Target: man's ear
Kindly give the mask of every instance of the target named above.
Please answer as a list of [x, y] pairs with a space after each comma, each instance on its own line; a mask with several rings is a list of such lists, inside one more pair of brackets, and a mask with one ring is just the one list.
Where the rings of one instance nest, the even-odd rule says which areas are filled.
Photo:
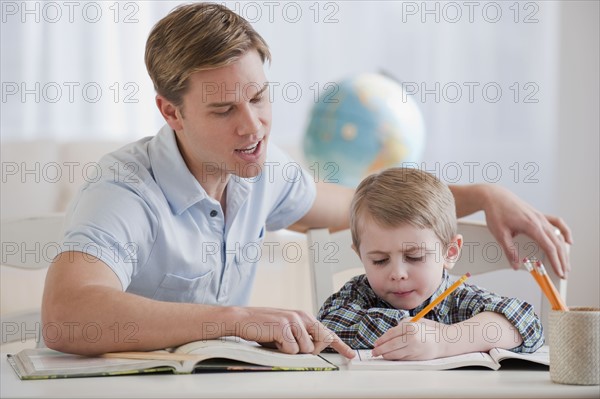
[[174, 131], [179, 131], [183, 130], [183, 118], [181, 113], [178, 107], [161, 95], [157, 95], [155, 99], [157, 107], [168, 124]]
[[448, 270], [453, 268], [460, 255], [461, 250], [463, 243], [463, 238], [461, 234], [457, 234], [451, 241], [447, 247], [446, 252], [444, 258], [444, 268]]

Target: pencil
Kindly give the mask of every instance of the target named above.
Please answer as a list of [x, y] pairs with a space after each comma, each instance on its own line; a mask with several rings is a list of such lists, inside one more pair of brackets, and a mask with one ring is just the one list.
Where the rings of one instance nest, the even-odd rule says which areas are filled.
[[411, 322], [415, 322], [419, 320], [423, 317], [432, 309], [451, 293], [459, 287], [462, 283], [468, 279], [472, 275], [469, 273], [467, 273], [464, 275], [455, 282], [439, 296], [412, 318]]
[[541, 277], [545, 282], [549, 289], [550, 295], [552, 296], [554, 303], [553, 310], [568, 311], [568, 308], [562, 299], [558, 291], [550, 279], [548, 274], [544, 266], [540, 260], [535, 263], [536, 270], [541, 276]]
[[557, 309], [559, 305], [556, 302], [553, 296], [550, 291], [550, 287], [542, 276], [533, 265], [537, 262], [537, 258], [526, 258], [523, 260], [523, 264], [527, 270], [535, 280], [538, 285], [550, 303], [552, 309]]

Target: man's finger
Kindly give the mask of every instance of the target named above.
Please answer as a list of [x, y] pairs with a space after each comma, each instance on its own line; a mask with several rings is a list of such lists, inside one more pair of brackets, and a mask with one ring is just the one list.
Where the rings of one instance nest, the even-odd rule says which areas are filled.
[[303, 323], [292, 321], [287, 324], [284, 328], [284, 339], [291, 340], [289, 341], [298, 344], [298, 351], [301, 353], [313, 353], [314, 349], [314, 344], [311, 338], [311, 334], [307, 330]]
[[566, 243], [573, 245], [573, 238], [571, 230], [568, 226], [565, 221], [558, 217], [549, 215], [545, 215], [548, 221], [554, 226], [559, 229], [560, 233], [564, 239]]
[[354, 350], [346, 344], [338, 337], [334, 334], [335, 338], [334, 339], [330, 344], [330, 346], [340, 354], [345, 357], [349, 359], [350, 359], [354, 358], [356, 354]]
[[511, 232], [507, 232], [502, 234], [501, 238], [498, 241], [512, 268], [518, 270], [520, 266], [520, 259], [518, 251], [518, 246], [514, 242], [510, 233]]
[[546, 253], [553, 268], [558, 275], [566, 279], [570, 267], [566, 244], [560, 230], [552, 225], [551, 231], [547, 232], [548, 239], [552, 242], [551, 251]]
[[319, 353], [327, 347], [331, 347], [343, 356], [349, 359], [355, 357], [355, 351], [343, 342], [334, 332], [330, 330], [321, 323], [315, 320], [315, 321], [309, 329], [313, 337], [314, 351], [315, 354]]

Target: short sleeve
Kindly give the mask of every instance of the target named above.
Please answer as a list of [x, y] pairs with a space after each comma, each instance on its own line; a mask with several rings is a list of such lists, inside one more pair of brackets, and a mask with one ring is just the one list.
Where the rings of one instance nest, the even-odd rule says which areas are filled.
[[515, 298], [511, 298], [499, 296], [476, 286], [470, 285], [465, 285], [455, 296], [457, 304], [454, 317], [455, 320], [460, 321], [468, 319], [481, 312], [494, 312], [504, 315], [508, 321], [512, 324], [516, 332], [522, 336], [523, 343], [519, 346], [510, 351], [530, 353], [535, 351], [544, 344], [544, 340], [543, 327], [538, 317], [535, 313], [532, 305]]
[[271, 231], [287, 227], [299, 220], [311, 209], [316, 197], [316, 185], [310, 174], [296, 162], [273, 144], [269, 144], [269, 155], [265, 164], [266, 179], [269, 179], [269, 184], [273, 183], [274, 193], [274, 204], [268, 215], [266, 222], [267, 229]]
[[132, 277], [140, 267], [144, 265], [150, 255], [156, 236], [158, 221], [145, 201], [134, 191], [129, 187], [106, 181], [90, 184], [83, 187], [72, 204], [66, 218], [65, 234], [61, 251], [78, 251], [99, 259], [113, 270], [119, 279], [125, 291], [131, 282]]

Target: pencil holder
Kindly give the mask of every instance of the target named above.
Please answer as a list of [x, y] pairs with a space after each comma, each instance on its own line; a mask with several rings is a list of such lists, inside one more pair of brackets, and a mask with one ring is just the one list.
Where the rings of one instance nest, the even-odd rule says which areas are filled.
[[600, 309], [588, 307], [573, 307], [568, 311], [552, 310], [550, 314], [549, 333], [550, 361], [550, 377], [553, 382], [565, 384], [588, 385], [600, 385]]

